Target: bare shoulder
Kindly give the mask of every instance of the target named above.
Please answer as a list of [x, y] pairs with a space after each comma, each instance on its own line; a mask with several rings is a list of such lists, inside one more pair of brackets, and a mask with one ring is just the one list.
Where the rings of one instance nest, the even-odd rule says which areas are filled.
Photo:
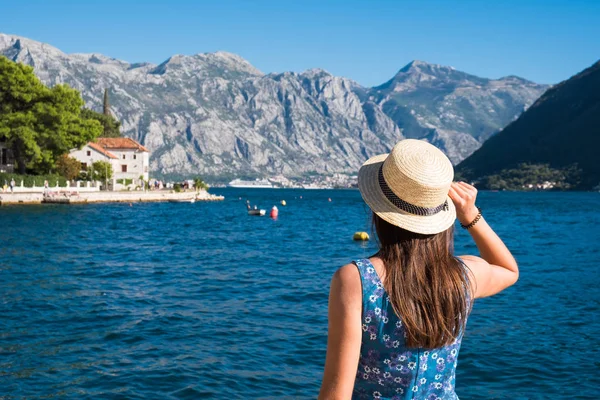
[[362, 299], [362, 290], [360, 274], [355, 264], [346, 264], [338, 269], [333, 275], [331, 283], [331, 291], [332, 295], [336, 295], [346, 300], [354, 300], [357, 298]]
[[360, 274], [356, 265], [351, 263], [343, 266], [338, 269], [334, 274], [332, 280], [332, 286], [334, 285], [342, 287], [352, 287], [357, 285], [359, 286], [361, 285], [360, 278]]
[[471, 255], [463, 255], [458, 257], [466, 266], [471, 280], [475, 282], [481, 279], [482, 274], [484, 274], [489, 268], [489, 263], [480, 257]]
[[476, 262], [486, 262], [481, 257], [470, 255], [462, 255], [458, 257], [465, 261], [478, 263]]
[[458, 257], [466, 264], [469, 269], [478, 268], [489, 266], [488, 262], [486, 261], [482, 258], [477, 256], [469, 255], [462, 255]]

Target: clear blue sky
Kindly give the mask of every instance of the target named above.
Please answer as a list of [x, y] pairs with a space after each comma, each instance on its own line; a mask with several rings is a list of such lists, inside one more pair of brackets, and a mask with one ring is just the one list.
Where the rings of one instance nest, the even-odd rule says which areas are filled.
[[215, 1], [91, 0], [0, 0], [0, 32], [19, 35], [48, 43], [66, 52], [96, 52], [130, 62], [149, 61], [158, 64], [173, 54], [191, 54], [223, 50], [239, 54], [264, 72], [300, 71], [315, 67], [323, 68], [337, 75], [348, 77], [368, 86], [380, 84], [392, 77], [401, 67], [414, 59], [451, 66], [476, 75], [493, 78], [509, 75], [518, 75], [540, 83], [555, 83], [569, 77], [600, 59], [600, 0], [479, 1], [325, 0], [219, 0]]

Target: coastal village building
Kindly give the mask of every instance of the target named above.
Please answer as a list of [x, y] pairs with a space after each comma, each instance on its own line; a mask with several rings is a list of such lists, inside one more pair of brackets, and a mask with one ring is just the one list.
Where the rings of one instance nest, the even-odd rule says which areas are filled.
[[149, 178], [149, 151], [143, 146], [131, 138], [100, 138], [96, 141], [101, 147], [117, 157], [117, 161], [113, 161], [114, 178], [119, 179], [133, 179], [138, 180], [141, 176], [146, 182]]
[[116, 172], [114, 160], [118, 160], [117, 156], [106, 150], [98, 144], [93, 142], [90, 142], [80, 149], [75, 149], [70, 152], [70, 157], [77, 159], [81, 164], [81, 170], [84, 171], [95, 162], [100, 161], [107, 161], [113, 165], [113, 171]]
[[106, 161], [110, 162], [113, 168], [113, 180], [131, 180], [137, 183], [141, 176], [146, 182], [149, 178], [149, 151], [143, 146], [131, 138], [99, 138], [94, 142], [90, 142], [81, 149], [75, 149], [70, 152], [70, 156], [81, 162], [82, 166], [82, 170], [86, 170], [91, 164], [97, 161]]

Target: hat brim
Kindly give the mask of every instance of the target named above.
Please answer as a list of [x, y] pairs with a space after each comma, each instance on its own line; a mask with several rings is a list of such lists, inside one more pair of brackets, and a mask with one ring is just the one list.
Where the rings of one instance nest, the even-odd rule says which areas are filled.
[[[363, 199], [374, 213], [389, 223], [415, 233], [424, 234], [435, 234], [445, 231], [453, 225], [456, 219], [456, 210], [452, 201], [449, 196], [447, 197], [448, 205], [448, 209], [441, 211], [435, 215], [427, 216], [414, 215], [399, 209], [387, 199], [379, 185], [378, 176], [379, 170], [389, 154], [383, 154], [373, 157], [366, 161], [359, 170], [358, 179], [358, 187]], [[402, 198], [401, 193], [397, 193], [399, 197]]]

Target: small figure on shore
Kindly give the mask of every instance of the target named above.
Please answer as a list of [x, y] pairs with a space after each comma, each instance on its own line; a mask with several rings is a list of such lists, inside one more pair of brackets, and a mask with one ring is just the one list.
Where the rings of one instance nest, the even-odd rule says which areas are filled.
[[14, 179], [15, 178], [11, 179], [10, 184], [10, 189], [11, 193], [14, 193], [14, 188], [16, 184]]
[[45, 180], [44, 183], [44, 193], [47, 193], [49, 189], [49, 184], [47, 180]]

